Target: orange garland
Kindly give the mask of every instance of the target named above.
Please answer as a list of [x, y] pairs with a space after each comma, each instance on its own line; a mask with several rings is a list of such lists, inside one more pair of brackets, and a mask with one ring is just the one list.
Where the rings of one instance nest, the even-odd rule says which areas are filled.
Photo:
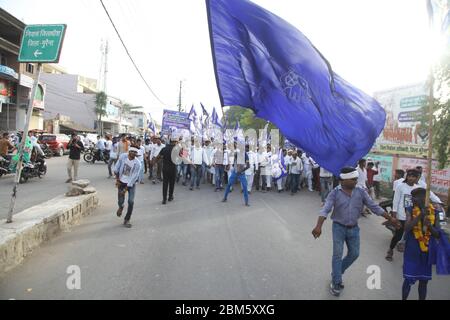
[[[422, 252], [428, 252], [428, 249], [429, 241], [431, 237], [431, 232], [429, 227], [426, 228], [426, 231], [424, 235], [423, 233], [422, 222], [423, 221], [419, 220], [416, 226], [413, 227], [413, 233], [416, 239], [418, 240], [420, 248]], [[435, 217], [434, 208], [431, 204], [429, 207], [429, 212], [428, 217], [432, 226], [435, 222]], [[412, 215], [413, 219], [420, 215], [421, 211], [419, 207], [415, 206], [413, 209]]]

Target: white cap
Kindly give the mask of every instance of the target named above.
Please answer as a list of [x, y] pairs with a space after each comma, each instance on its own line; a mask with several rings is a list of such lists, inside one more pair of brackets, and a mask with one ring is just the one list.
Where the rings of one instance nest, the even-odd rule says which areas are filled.
[[128, 151], [129, 152], [134, 152], [138, 153], [139, 150], [138, 149], [134, 147], [130, 147]]

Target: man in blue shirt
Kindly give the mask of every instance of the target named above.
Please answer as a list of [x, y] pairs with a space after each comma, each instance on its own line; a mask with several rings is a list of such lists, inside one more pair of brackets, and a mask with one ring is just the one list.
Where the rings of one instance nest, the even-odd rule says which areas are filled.
[[[317, 224], [312, 233], [316, 239], [322, 234], [322, 225], [327, 218], [329, 213], [333, 210], [331, 217], [333, 224], [332, 230], [333, 236], [332, 279], [330, 286], [330, 293], [335, 296], [339, 296], [341, 291], [344, 287], [342, 281], [342, 275], [353, 263], [359, 257], [360, 240], [358, 220], [363, 209], [364, 205], [377, 215], [382, 216], [393, 224], [399, 227], [398, 221], [386, 212], [372, 200], [366, 191], [362, 187], [357, 187], [358, 175], [358, 171], [354, 168], [350, 167], [346, 167], [341, 170], [340, 179], [341, 184], [329, 193], [324, 206], [320, 212]], [[344, 243], [346, 243], [348, 251], [347, 255], [343, 260]]]

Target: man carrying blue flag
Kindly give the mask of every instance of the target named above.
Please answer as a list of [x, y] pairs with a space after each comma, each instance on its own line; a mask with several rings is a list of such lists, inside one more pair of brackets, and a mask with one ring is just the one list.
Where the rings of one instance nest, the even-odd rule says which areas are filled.
[[[329, 213], [332, 211], [331, 219], [333, 220], [332, 231], [333, 236], [332, 279], [330, 286], [330, 293], [335, 296], [339, 296], [344, 287], [342, 277], [345, 271], [355, 262], [359, 255], [360, 245], [360, 230], [358, 224], [358, 220], [365, 205], [373, 212], [377, 215], [382, 216], [398, 228], [400, 227], [400, 223], [372, 200], [366, 191], [357, 185], [359, 173], [354, 167], [345, 167], [341, 170], [340, 179], [340, 186], [336, 187], [328, 196], [325, 204], [320, 212], [316, 227], [312, 231], [313, 236], [317, 239], [321, 236], [323, 224], [328, 217]], [[347, 247], [347, 255], [343, 259], [344, 247], [345, 243]]]
[[379, 103], [338, 76], [332, 69], [330, 64], [325, 58], [301, 32], [284, 20], [248, 0], [207, 0], [208, 17], [212, 52], [216, 74], [216, 79], [222, 106], [239, 106], [252, 109], [256, 116], [267, 120], [277, 126], [292, 143], [303, 150], [325, 169], [337, 175], [342, 167], [352, 165], [367, 154], [384, 127], [386, 115]]

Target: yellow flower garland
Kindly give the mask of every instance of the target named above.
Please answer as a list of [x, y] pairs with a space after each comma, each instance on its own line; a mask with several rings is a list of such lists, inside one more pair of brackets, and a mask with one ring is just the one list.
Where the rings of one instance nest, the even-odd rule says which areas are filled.
[[[416, 226], [413, 227], [413, 233], [416, 239], [418, 240], [420, 248], [422, 252], [428, 252], [428, 248], [429, 242], [431, 235], [430, 229], [428, 226], [424, 235], [423, 233], [423, 229], [422, 222], [420, 219]], [[434, 208], [431, 204], [429, 207], [429, 213], [428, 217], [431, 223], [431, 225], [434, 225], [435, 221], [435, 217]], [[419, 207], [415, 206], [412, 213], [412, 217], [415, 218], [420, 215], [421, 211]]]

